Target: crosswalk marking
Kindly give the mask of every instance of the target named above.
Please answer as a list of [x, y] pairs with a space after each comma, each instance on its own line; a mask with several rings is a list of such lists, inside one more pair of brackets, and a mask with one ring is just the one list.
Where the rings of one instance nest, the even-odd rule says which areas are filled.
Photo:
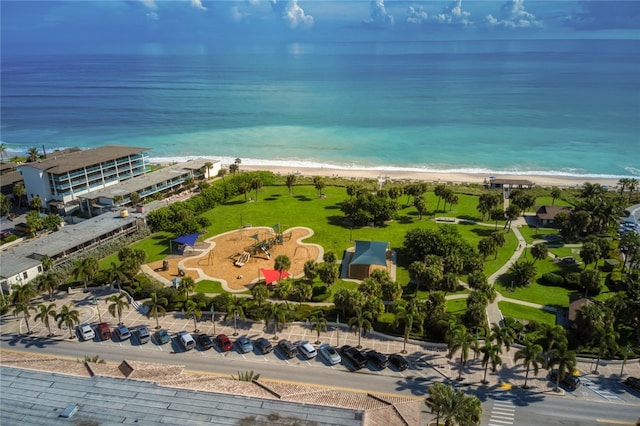
[[500, 399], [495, 399], [491, 410], [489, 422], [489, 426], [501, 426], [510, 425], [514, 424], [515, 412], [515, 408], [511, 399], [506, 399], [501, 395]]

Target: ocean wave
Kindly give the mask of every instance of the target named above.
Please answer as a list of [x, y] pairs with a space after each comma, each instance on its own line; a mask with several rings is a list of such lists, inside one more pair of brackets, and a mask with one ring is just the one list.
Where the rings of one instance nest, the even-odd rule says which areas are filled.
[[[630, 176], [620, 175], [585, 173], [575, 170], [524, 170], [516, 168], [512, 168], [501, 170], [486, 168], [454, 168], [426, 166], [422, 167], [376, 166], [367, 166], [355, 164], [339, 164], [297, 160], [293, 161], [246, 158], [241, 158], [240, 166], [263, 167], [267, 169], [271, 167], [282, 167], [292, 169], [320, 169], [377, 172], [383, 174], [396, 172], [415, 173], [434, 173], [467, 174], [492, 176], [497, 175], [543, 176], [556, 177], [606, 179], [618, 179]], [[182, 157], [149, 157], [148, 162], [162, 164], [162, 163], [183, 162], [197, 158], [204, 158], [214, 161], [220, 161], [224, 167], [234, 163], [236, 158], [232, 157], [190, 156]], [[634, 174], [640, 174], [640, 170], [629, 168], [624, 168]], [[630, 170], [635, 170], [635, 173]]]

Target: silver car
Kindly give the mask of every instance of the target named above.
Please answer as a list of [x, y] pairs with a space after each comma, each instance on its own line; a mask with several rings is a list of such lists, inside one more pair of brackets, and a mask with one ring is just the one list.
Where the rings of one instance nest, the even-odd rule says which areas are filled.
[[324, 359], [326, 359], [329, 364], [334, 365], [341, 363], [341, 356], [335, 348], [328, 344], [324, 344], [319, 347], [319, 352]]

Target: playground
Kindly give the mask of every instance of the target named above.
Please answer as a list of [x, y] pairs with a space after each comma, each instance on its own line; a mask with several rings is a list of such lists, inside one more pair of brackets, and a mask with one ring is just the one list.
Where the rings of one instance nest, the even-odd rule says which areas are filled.
[[259, 269], [273, 269], [275, 258], [284, 254], [291, 260], [291, 266], [287, 272], [296, 277], [304, 274], [304, 264], [309, 260], [322, 261], [323, 250], [320, 246], [301, 242], [314, 234], [310, 228], [299, 227], [291, 228], [282, 232], [270, 227], [252, 227], [232, 231], [212, 237], [204, 242], [199, 242], [185, 250], [183, 255], [169, 255], [164, 259], [147, 265], [168, 280], [188, 276], [197, 281], [205, 279], [222, 282], [224, 287], [231, 291], [242, 291], [250, 288], [252, 284], [264, 278]]

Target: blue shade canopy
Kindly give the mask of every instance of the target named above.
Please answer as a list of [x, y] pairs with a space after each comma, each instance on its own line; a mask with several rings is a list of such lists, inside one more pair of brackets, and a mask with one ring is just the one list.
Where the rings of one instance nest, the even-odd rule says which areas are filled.
[[356, 241], [355, 248], [355, 252], [350, 263], [351, 264], [374, 265], [386, 266], [386, 251], [389, 243], [384, 242], [362, 241]]
[[173, 242], [190, 246], [194, 246], [196, 241], [200, 234], [196, 233], [192, 234], [189, 234], [181, 236], [173, 240]]

